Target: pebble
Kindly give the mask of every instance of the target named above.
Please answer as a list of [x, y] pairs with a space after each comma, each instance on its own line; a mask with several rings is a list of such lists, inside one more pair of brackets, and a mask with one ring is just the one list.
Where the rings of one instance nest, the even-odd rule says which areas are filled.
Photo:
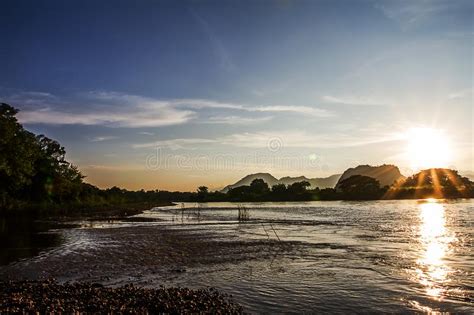
[[231, 300], [229, 296], [220, 293], [214, 289], [193, 290], [186, 288], [166, 288], [162, 286], [156, 289], [144, 288], [131, 284], [120, 287], [106, 287], [98, 283], [86, 283], [80, 282], [59, 284], [54, 278], [40, 281], [18, 281], [0, 282], [0, 314], [27, 313], [31, 314], [40, 313], [120, 313], [149, 314], [162, 313], [204, 313], [227, 314], [242, 314], [242, 307]]

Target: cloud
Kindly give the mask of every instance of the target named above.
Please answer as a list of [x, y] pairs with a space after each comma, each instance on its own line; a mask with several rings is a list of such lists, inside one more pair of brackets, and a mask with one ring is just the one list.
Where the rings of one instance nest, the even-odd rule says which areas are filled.
[[317, 117], [331, 117], [335, 114], [331, 112], [324, 109], [316, 108], [305, 106], [263, 106], [261, 107], [256, 107], [248, 110], [252, 111], [269, 112], [291, 112], [309, 115]]
[[212, 116], [214, 117], [210, 117], [203, 123], [214, 124], [239, 124], [243, 125], [259, 123], [270, 121], [273, 117], [272, 116], [262, 117], [252, 118], [252, 117], [230, 116]]
[[369, 135], [358, 135], [346, 133], [334, 134], [310, 134], [300, 131], [294, 131], [290, 130], [279, 132], [266, 132], [250, 133], [250, 132], [235, 134], [218, 139], [218, 143], [241, 147], [254, 148], [266, 148], [273, 139], [278, 139], [281, 143], [281, 147], [308, 148], [329, 148], [352, 147], [392, 141], [401, 140], [401, 134]]
[[448, 95], [448, 99], [452, 100], [455, 99], [460, 99], [465, 98], [471, 96], [473, 92], [473, 88], [469, 88], [465, 89], [453, 92]]
[[437, 16], [450, 10], [469, 10], [470, 5], [472, 9], [472, 4], [468, 1], [456, 0], [458, 1], [446, 0], [420, 0], [416, 1], [408, 0], [399, 0], [397, 1], [380, 1], [376, 2], [375, 7], [383, 12], [384, 15], [398, 23], [403, 30], [407, 30], [423, 23]]
[[95, 137], [91, 139], [90, 138], [90, 142], [99, 142], [111, 140], [119, 138], [115, 136], [98, 136], [96, 137]]
[[183, 138], [158, 141], [133, 145], [134, 148], [167, 147], [175, 150], [180, 149], [193, 149], [197, 146], [208, 145], [219, 145], [258, 149], [263, 149], [268, 148], [272, 141], [277, 140], [282, 148], [333, 148], [354, 147], [387, 142], [403, 140], [405, 135], [397, 132], [384, 134], [378, 134], [371, 132], [355, 134], [356, 133], [320, 134], [309, 134], [301, 131], [293, 130], [279, 131], [247, 132], [233, 134], [212, 139], [200, 138]]
[[106, 110], [97, 111], [95, 110], [90, 110], [84, 113], [77, 113], [60, 109], [44, 108], [37, 110], [31, 110], [21, 111], [18, 115], [19, 121], [24, 124], [38, 124], [61, 125], [75, 124], [76, 125], [100, 125], [124, 127], [156, 127], [180, 124], [184, 123], [194, 118], [195, 114], [189, 111], [179, 111], [168, 108], [162, 107], [158, 109], [146, 106], [136, 106], [138, 107], [117, 110], [111, 107]]
[[196, 109], [213, 108], [218, 109], [227, 109], [242, 110], [246, 110], [246, 107], [244, 105], [224, 102], [219, 102], [210, 100], [196, 99], [176, 99], [169, 101], [171, 105], [178, 107], [182, 107]]
[[137, 144], [132, 145], [133, 148], [139, 148], [162, 147], [166, 147], [175, 150], [179, 149], [183, 149], [191, 145], [216, 143], [216, 140], [209, 139], [193, 138], [177, 138], [179, 139], [161, 140], [152, 142]]
[[80, 93], [71, 97], [61, 97], [42, 92], [17, 92], [3, 98], [8, 102], [21, 109], [18, 115], [19, 121], [24, 124], [72, 125], [101, 125], [113, 127], [156, 127], [173, 125], [185, 123], [195, 118], [197, 114], [193, 111], [174, 107], [167, 102], [144, 97], [113, 92], [94, 92]]
[[219, 62], [219, 66], [223, 69], [229, 72], [234, 72], [237, 68], [234, 63], [229, 52], [225, 47], [223, 43], [213, 30], [209, 23], [194, 11], [190, 10], [192, 16], [208, 38], [211, 45], [213, 51], [217, 58]]
[[210, 100], [194, 99], [184, 99], [180, 100], [172, 100], [170, 103], [177, 107], [182, 107], [186, 108], [199, 109], [209, 108], [214, 109], [224, 109], [237, 110], [251, 112], [284, 112], [301, 114], [324, 118], [325, 117], [330, 117], [334, 116], [334, 113], [324, 109], [308, 106], [284, 105], [256, 105], [240, 104], [224, 102], [219, 102]]
[[341, 97], [328, 95], [326, 95], [322, 97], [323, 102], [324, 101], [330, 103], [349, 105], [366, 106], [385, 106], [389, 105], [388, 103], [381, 101], [375, 100], [370, 98], [349, 96], [349, 97], [345, 96]]
[[307, 115], [323, 118], [334, 116], [332, 112], [319, 108], [307, 106], [272, 105], [256, 105], [241, 104], [199, 99], [157, 99], [135, 95], [104, 91], [93, 91], [78, 94], [73, 97], [59, 97], [45, 93], [36, 94], [26, 93], [18, 94], [4, 98], [21, 109], [18, 117], [20, 122], [26, 124], [75, 125], [100, 125], [112, 127], [125, 127], [129, 128], [148, 127], [158, 127], [182, 124], [195, 120], [199, 122], [222, 123], [238, 123], [245, 124], [266, 121], [272, 118], [267, 117], [257, 118], [247, 118], [227, 113], [221, 116], [216, 116], [208, 121], [203, 121], [199, 114], [201, 110], [208, 109], [228, 111], [288, 113]]

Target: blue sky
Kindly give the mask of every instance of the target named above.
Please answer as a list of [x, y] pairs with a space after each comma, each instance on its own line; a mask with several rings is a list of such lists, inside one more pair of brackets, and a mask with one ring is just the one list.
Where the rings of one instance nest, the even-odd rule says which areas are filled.
[[359, 164], [395, 163], [407, 174], [413, 171], [405, 152], [408, 130], [415, 127], [436, 129], [448, 137], [453, 157], [445, 165], [465, 171], [473, 171], [472, 134], [473, 6], [471, 1], [434, 1], [3, 1], [0, 5], [0, 99], [21, 109], [20, 120], [29, 130], [55, 138], [66, 147], [68, 158], [79, 166], [89, 181], [102, 187], [114, 185], [130, 188], [194, 190], [201, 183], [216, 189], [254, 171], [270, 172], [276, 176], [303, 175], [310, 177], [327, 176]]

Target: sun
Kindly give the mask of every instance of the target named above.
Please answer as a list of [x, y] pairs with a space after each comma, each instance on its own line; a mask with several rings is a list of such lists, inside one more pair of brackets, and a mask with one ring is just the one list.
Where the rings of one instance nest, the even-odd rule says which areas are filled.
[[449, 140], [443, 131], [431, 128], [412, 128], [406, 133], [407, 141], [406, 156], [410, 165], [413, 170], [417, 170], [440, 167], [447, 167], [451, 159], [451, 149]]

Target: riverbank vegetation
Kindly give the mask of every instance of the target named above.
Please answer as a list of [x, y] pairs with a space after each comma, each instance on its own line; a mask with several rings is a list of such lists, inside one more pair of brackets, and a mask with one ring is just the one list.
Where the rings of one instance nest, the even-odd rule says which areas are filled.
[[129, 191], [115, 187], [108, 189], [100, 189], [83, 181], [84, 177], [76, 166], [66, 160], [66, 151], [58, 142], [43, 135], [36, 135], [28, 131], [17, 121], [16, 115], [19, 111], [5, 103], [0, 103], [0, 210], [2, 214], [25, 212], [38, 214], [71, 215], [83, 215], [93, 213], [100, 213], [108, 216], [112, 215], [131, 214], [156, 206], [170, 204], [169, 200], [174, 200], [174, 193], [151, 191]]

